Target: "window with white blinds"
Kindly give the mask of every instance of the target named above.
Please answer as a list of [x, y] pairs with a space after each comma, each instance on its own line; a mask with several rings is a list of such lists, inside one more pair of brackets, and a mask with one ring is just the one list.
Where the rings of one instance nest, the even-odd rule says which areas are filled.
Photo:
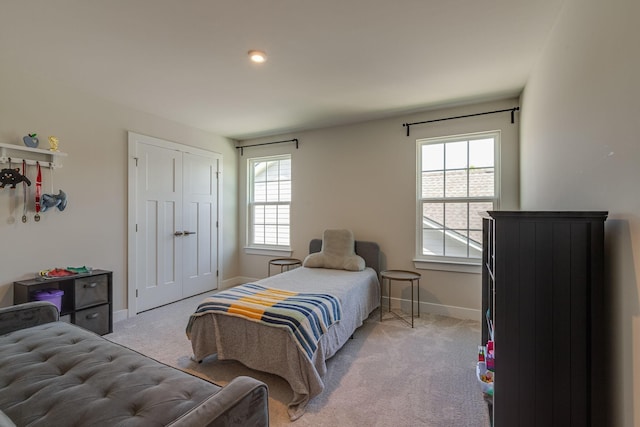
[[248, 205], [248, 243], [250, 247], [259, 248], [288, 248], [290, 244], [290, 219], [291, 197], [291, 155], [286, 155], [248, 159], [248, 179], [249, 187], [248, 192], [249, 196]]

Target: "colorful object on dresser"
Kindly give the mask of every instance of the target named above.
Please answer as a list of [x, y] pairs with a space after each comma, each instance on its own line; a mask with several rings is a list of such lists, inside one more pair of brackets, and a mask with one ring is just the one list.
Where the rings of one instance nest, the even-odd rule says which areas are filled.
[[48, 270], [43, 270], [39, 272], [39, 276], [45, 278], [63, 277], [70, 276], [78, 274], [79, 273], [66, 269], [59, 268], [56, 268]]
[[92, 272], [92, 267], [80, 266], [82, 267], [77, 267], [57, 268], [42, 270], [36, 275], [41, 278], [47, 278], [62, 277], [71, 276], [79, 274], [86, 274]]
[[189, 319], [186, 332], [189, 338], [194, 319], [201, 315], [214, 312], [231, 316], [242, 317], [252, 321], [263, 323], [289, 330], [300, 350], [311, 360], [317, 348], [320, 338], [328, 329], [332, 325], [340, 321], [342, 316], [342, 309], [339, 301], [334, 295], [315, 293], [301, 293], [270, 288], [255, 284], [244, 284], [215, 294], [205, 299], [198, 307], [195, 313]]
[[27, 185], [31, 185], [30, 181], [27, 177], [20, 173], [20, 168], [5, 168], [0, 171], [0, 188], [5, 188], [6, 185], [10, 185], [10, 189], [15, 189], [17, 184], [21, 182], [27, 183]]
[[39, 140], [36, 133], [29, 133], [28, 135], [23, 137], [23, 141], [25, 145], [26, 146], [32, 148], [37, 148], [39, 144]]
[[58, 195], [50, 194], [43, 194], [41, 200], [41, 212], [45, 212], [49, 209], [57, 207], [61, 212], [65, 209], [67, 205], [67, 198], [66, 193], [61, 190], [60, 189]]
[[30, 292], [30, 295], [33, 300], [40, 301], [48, 301], [52, 303], [57, 307], [58, 311], [62, 311], [61, 303], [62, 301], [62, 296], [64, 295], [64, 291], [59, 289], [51, 288], [49, 289], [41, 289]]
[[92, 268], [90, 267], [83, 266], [81, 267], [67, 267], [67, 270], [73, 272], [80, 274], [86, 273], [90, 273], [92, 270]]

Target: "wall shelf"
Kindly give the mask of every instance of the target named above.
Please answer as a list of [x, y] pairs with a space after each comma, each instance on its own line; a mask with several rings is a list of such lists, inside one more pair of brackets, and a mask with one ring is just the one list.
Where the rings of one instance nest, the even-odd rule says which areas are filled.
[[[0, 143], [0, 164], [6, 164], [11, 163], [17, 167], [21, 166], [23, 159], [27, 165], [33, 166], [39, 163], [41, 167], [62, 168], [59, 158], [67, 156], [67, 153], [23, 146], [12, 144]], [[16, 152], [16, 156], [12, 154]]]

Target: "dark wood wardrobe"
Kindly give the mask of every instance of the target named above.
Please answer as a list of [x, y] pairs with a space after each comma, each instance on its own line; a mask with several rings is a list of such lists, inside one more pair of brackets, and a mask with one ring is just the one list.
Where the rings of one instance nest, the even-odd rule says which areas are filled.
[[606, 425], [602, 388], [607, 371], [604, 361], [605, 352], [604, 307], [604, 224], [608, 212], [489, 211], [483, 217], [483, 237], [482, 308], [486, 318], [482, 330], [483, 345], [493, 333], [495, 349], [495, 375], [493, 405], [493, 422], [495, 427], [597, 427]]

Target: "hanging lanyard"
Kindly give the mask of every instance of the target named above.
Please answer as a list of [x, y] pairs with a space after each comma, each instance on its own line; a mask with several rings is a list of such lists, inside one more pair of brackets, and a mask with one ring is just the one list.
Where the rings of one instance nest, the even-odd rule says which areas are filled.
[[[23, 209], [22, 222], [25, 223], [27, 222], [27, 215], [26, 217], [27, 209], [27, 185], [26, 181], [23, 181]], [[22, 162], [22, 172], [23, 176], [26, 176], [26, 162], [24, 159]]]
[[41, 207], [40, 203], [41, 197], [42, 178], [41, 171], [41, 167], [39, 162], [37, 162], [37, 170], [36, 187], [35, 204], [36, 214], [34, 218], [37, 223], [40, 219], [39, 211], [41, 211]]

